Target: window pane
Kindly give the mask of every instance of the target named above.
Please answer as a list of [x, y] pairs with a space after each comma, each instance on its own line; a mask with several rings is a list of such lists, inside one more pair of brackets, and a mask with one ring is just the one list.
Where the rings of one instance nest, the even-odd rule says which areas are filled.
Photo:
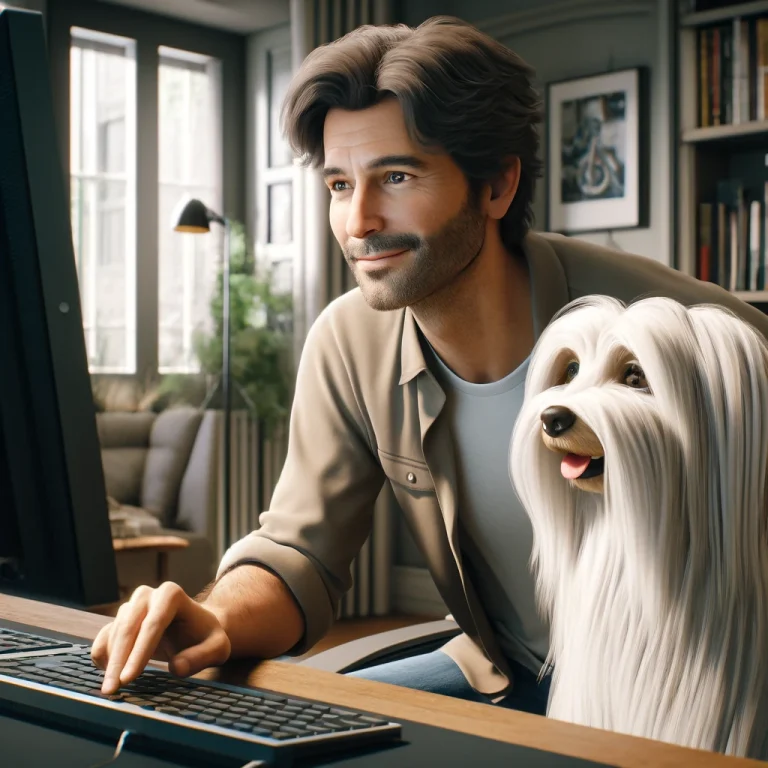
[[290, 294], [293, 282], [293, 259], [289, 257], [274, 261], [272, 265], [272, 290], [278, 294]]
[[280, 167], [292, 164], [292, 150], [281, 132], [280, 123], [280, 116], [283, 100], [287, 92], [292, 76], [291, 48], [274, 49], [268, 53], [269, 77], [269, 163], [270, 167]]
[[218, 125], [221, 118], [218, 61], [161, 47], [159, 74], [159, 257], [158, 270], [159, 292], [159, 368], [161, 372], [199, 372], [199, 364], [194, 355], [193, 345], [196, 333], [212, 331], [210, 304], [221, 259], [223, 240], [221, 227], [213, 223], [210, 234], [175, 233], [171, 216], [181, 200], [192, 197], [200, 199], [209, 209], [222, 213], [221, 170], [221, 145]]
[[281, 245], [289, 244], [293, 241], [292, 232], [292, 182], [282, 182], [269, 185], [268, 191], [268, 236], [267, 240], [268, 244]]
[[133, 41], [75, 27], [71, 31], [70, 116], [71, 215], [73, 242], [77, 265], [87, 351], [91, 372], [136, 373], [135, 296], [135, 50]]

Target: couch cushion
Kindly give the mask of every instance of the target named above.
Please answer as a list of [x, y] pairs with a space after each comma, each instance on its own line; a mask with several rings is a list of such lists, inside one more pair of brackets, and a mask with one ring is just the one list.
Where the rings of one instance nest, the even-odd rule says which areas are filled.
[[202, 411], [191, 407], [183, 406], [166, 410], [158, 415], [152, 427], [149, 448], [144, 469], [140, 506], [156, 515], [165, 527], [174, 527], [181, 481], [189, 460], [203, 415]]
[[126, 538], [153, 535], [158, 534], [162, 529], [159, 521], [155, 515], [139, 507], [121, 504], [111, 497], [107, 497], [112, 538]]
[[151, 430], [157, 415], [153, 413], [105, 412], [96, 414], [97, 426], [107, 493], [122, 504], [140, 505], [146, 458], [149, 448]]

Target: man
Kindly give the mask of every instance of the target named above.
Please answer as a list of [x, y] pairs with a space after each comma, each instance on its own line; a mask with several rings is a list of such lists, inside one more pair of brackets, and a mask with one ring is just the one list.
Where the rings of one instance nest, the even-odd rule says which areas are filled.
[[105, 693], [138, 676], [158, 646], [175, 674], [187, 675], [239, 655], [263, 658], [307, 652], [331, 626], [338, 602], [351, 584], [350, 565], [370, 531], [373, 505], [383, 483], [389, 481], [437, 586], [463, 633], [434, 654], [358, 674], [397, 683], [544, 714], [548, 687], [536, 679], [548, 647], [548, 629], [537, 613], [530, 569], [531, 527], [511, 488], [507, 467], [510, 436], [522, 400], [527, 361], [536, 339], [557, 310], [577, 296], [600, 293], [626, 300], [657, 293], [686, 303], [719, 302], [768, 333], [766, 317], [728, 293], [652, 261], [561, 237], [530, 232], [533, 185], [540, 172], [538, 125], [542, 115], [530, 68], [516, 55], [472, 27], [452, 19], [434, 19], [416, 29], [365, 27], [309, 55], [294, 79], [285, 104], [285, 126], [294, 150], [322, 170], [330, 193], [330, 222], [359, 287], [327, 306], [309, 332], [298, 371], [287, 458], [269, 510], [261, 518], [261, 528], [235, 544], [226, 552], [213, 585], [194, 601], [173, 584], [139, 588], [94, 642], [93, 659], [105, 670]]

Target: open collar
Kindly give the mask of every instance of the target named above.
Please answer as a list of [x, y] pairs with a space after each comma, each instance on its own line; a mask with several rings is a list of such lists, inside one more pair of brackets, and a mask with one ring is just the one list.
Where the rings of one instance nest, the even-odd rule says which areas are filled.
[[[548, 239], [534, 232], [529, 232], [522, 243], [522, 249], [528, 265], [531, 282], [532, 306], [535, 340], [539, 337], [557, 311], [569, 302], [568, 285], [563, 267], [554, 249]], [[400, 385], [407, 383], [422, 371], [428, 369], [419, 338], [418, 326], [410, 308], [405, 308], [401, 342], [401, 370]]]

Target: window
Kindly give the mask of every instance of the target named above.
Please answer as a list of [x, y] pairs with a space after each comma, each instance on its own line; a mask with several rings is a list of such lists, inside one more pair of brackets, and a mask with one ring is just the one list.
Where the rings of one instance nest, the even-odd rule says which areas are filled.
[[92, 373], [136, 373], [136, 208], [136, 96], [135, 41], [74, 27], [71, 31], [70, 60], [70, 146], [72, 234], [77, 266], [89, 367]]
[[223, 234], [221, 227], [214, 224], [208, 234], [175, 233], [172, 228], [172, 216], [180, 200], [190, 197], [198, 198], [211, 209], [222, 215], [222, 144], [220, 134], [221, 109], [219, 63], [215, 59], [161, 46], [159, 50], [159, 169], [158, 348], [160, 373], [197, 373], [199, 369], [193, 346], [195, 334], [200, 331], [210, 332], [212, 328], [210, 304], [222, 258]]
[[288, 89], [292, 75], [291, 49], [288, 41], [283, 39], [284, 33], [280, 37], [273, 35], [265, 57], [268, 128], [266, 163], [260, 170], [260, 177], [263, 181], [266, 212], [265, 229], [262, 250], [266, 255], [273, 274], [274, 289], [278, 292], [291, 293], [293, 288], [294, 235], [293, 230], [293, 158], [291, 149], [281, 132], [279, 120], [282, 103]]

